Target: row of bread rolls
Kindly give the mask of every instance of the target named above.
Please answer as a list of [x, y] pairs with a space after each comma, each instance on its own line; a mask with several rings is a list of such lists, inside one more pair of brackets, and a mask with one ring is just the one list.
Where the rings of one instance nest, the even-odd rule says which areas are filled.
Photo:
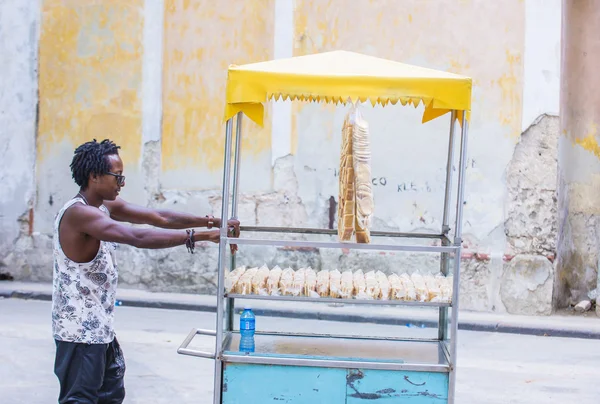
[[318, 272], [311, 268], [301, 268], [295, 271], [291, 268], [281, 269], [278, 265], [271, 269], [264, 265], [260, 267], [239, 267], [227, 274], [225, 280], [225, 288], [227, 293], [240, 294], [245, 295], [249, 294], [278, 296], [285, 295], [295, 296], [393, 300], [450, 303], [452, 296], [452, 276], [423, 274], [416, 272], [410, 275], [405, 273], [400, 275], [394, 274], [388, 276], [380, 271], [370, 271], [365, 273], [360, 269], [354, 272], [348, 270], [341, 273], [337, 270], [322, 270]]

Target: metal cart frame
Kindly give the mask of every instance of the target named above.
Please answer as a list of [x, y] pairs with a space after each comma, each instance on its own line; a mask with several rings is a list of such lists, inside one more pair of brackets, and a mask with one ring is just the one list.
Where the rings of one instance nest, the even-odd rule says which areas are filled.
[[[380, 237], [434, 239], [442, 241], [438, 246], [412, 245], [407, 243], [385, 244], [374, 242], [367, 244], [339, 242], [243, 238], [230, 238], [227, 234], [227, 221], [223, 219], [219, 244], [216, 331], [193, 329], [178, 349], [178, 353], [215, 360], [214, 387], [214, 404], [220, 404], [222, 399], [223, 363], [240, 363], [337, 368], [356, 368], [434, 372], [449, 373], [448, 403], [455, 403], [459, 290], [466, 161], [468, 123], [466, 111], [452, 110], [450, 124], [446, 172], [442, 227], [438, 234], [426, 234], [371, 231], [373, 239]], [[439, 307], [438, 335], [437, 340], [441, 354], [445, 356], [448, 364], [393, 363], [382, 361], [339, 360], [323, 358], [304, 358], [264, 356], [259, 354], [245, 355], [229, 355], [223, 348], [230, 342], [234, 332], [234, 302], [235, 298], [273, 300], [292, 300], [298, 302], [343, 302], [351, 304], [420, 306]], [[288, 246], [322, 248], [335, 248], [392, 251], [441, 253], [440, 270], [444, 275], [448, 275], [453, 264], [453, 290], [451, 303], [418, 302], [297, 297], [289, 296], [229, 295], [225, 293], [224, 280], [226, 267], [235, 268], [236, 256], [228, 253], [229, 244], [269, 246]], [[235, 145], [233, 139], [234, 118], [227, 119], [226, 126], [221, 218], [238, 218], [242, 124], [242, 112], [237, 112], [235, 119]], [[453, 238], [450, 232], [453, 163], [454, 159], [456, 122], [460, 118], [461, 122], [455, 222]], [[243, 226], [241, 231], [281, 233], [336, 235], [338, 231], [327, 229]], [[206, 352], [187, 348], [196, 335], [207, 335], [216, 337], [215, 352]], [[359, 337], [309, 334], [316, 337], [367, 338]], [[372, 337], [372, 339], [389, 340], [394, 338]], [[267, 334], [273, 335], [278, 333], [262, 333], [256, 335]], [[232, 146], [234, 150], [232, 169]], [[307, 334], [289, 334], [285, 335], [308, 335]], [[231, 197], [231, 212], [229, 202]]]

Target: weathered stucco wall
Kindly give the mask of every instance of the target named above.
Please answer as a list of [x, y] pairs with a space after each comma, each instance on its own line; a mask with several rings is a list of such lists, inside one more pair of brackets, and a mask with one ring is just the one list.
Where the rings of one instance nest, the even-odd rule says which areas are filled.
[[560, 191], [559, 206], [559, 219], [561, 226], [558, 249], [558, 264], [556, 280], [556, 300], [558, 306], [566, 306], [587, 298], [587, 293], [598, 286], [598, 250], [600, 246], [600, 195], [598, 191], [600, 184], [600, 151], [598, 129], [600, 122], [600, 95], [597, 90], [600, 85], [600, 78], [596, 72], [600, 57], [600, 36], [596, 33], [600, 22], [600, 10], [596, 1], [583, 0], [575, 2], [565, 2], [563, 18], [563, 38], [564, 42], [562, 59], [564, 77], [561, 83], [561, 133], [559, 147]]
[[[434, 8], [419, 0], [358, 2], [351, 9], [331, 0], [265, 0], [212, 2], [207, 0], [78, 1], [44, 0], [40, 45], [40, 119], [37, 146], [37, 197], [35, 201], [34, 237], [22, 236], [17, 252], [2, 261], [23, 279], [49, 279], [51, 272], [47, 265], [52, 218], [61, 204], [76, 191], [70, 179], [68, 166], [74, 146], [88, 139], [110, 137], [122, 145], [128, 181], [122, 196], [137, 203], [203, 214], [219, 214], [224, 125], [221, 120], [227, 65], [343, 49], [468, 75], [474, 78], [473, 109], [469, 147], [464, 230], [465, 242], [462, 308], [542, 314], [551, 312], [556, 230], [555, 180], [557, 125], [555, 117], [558, 95], [555, 87], [559, 76], [560, 0], [461, 1], [439, 0]], [[322, 105], [282, 103], [268, 106], [264, 129], [244, 119], [240, 217], [245, 224], [329, 226], [330, 196], [336, 198], [340, 132], [345, 109]], [[439, 231], [441, 226], [445, 162], [449, 120], [445, 117], [424, 125], [420, 123], [422, 108], [364, 107], [364, 114], [371, 125], [376, 209], [375, 228], [408, 231]], [[121, 284], [157, 290], [215, 291], [216, 246], [203, 246], [201, 254], [191, 256], [183, 250], [147, 251], [121, 247]], [[347, 253], [334, 250], [308, 251], [248, 248], [240, 251], [240, 262], [297, 265], [305, 262], [317, 268], [346, 267], [378, 268], [388, 271], [439, 270], [435, 255]], [[30, 249], [34, 242], [39, 247], [35, 259]]]
[[[0, 194], [0, 258], [10, 253], [20, 234], [27, 235], [31, 233], [28, 222], [35, 195], [34, 169], [35, 161], [35, 141], [37, 116], [38, 46], [40, 15], [40, 1], [23, 2], [16, 0], [0, 1], [0, 163], [0, 183], [2, 187]], [[0, 272], [8, 272], [14, 269], [4, 267], [0, 260]]]
[[37, 143], [37, 193], [34, 224], [34, 230], [43, 233], [51, 233], [54, 215], [63, 203], [78, 191], [70, 177], [69, 164], [75, 148], [86, 140], [111, 138], [120, 145], [127, 175], [127, 197], [137, 202], [145, 203], [141, 187], [142, 179], [140, 170], [142, 114], [141, 91], [142, 65], [143, 0], [124, 1], [76, 1], [44, 0], [43, 5], [40, 44], [40, 70], [39, 74], [40, 114]]
[[[196, 189], [219, 187], [222, 181], [224, 135], [222, 117], [224, 107], [227, 67], [232, 63], [241, 64], [273, 59], [273, 0], [253, 0], [195, 1], [167, 0], [165, 4], [164, 39], [164, 64], [162, 166], [161, 181], [164, 187], [171, 189]], [[251, 170], [255, 175], [247, 181], [245, 190], [254, 191], [264, 190], [270, 188], [270, 124], [262, 128], [255, 126], [248, 128], [243, 144], [245, 152], [242, 162], [246, 170]]]

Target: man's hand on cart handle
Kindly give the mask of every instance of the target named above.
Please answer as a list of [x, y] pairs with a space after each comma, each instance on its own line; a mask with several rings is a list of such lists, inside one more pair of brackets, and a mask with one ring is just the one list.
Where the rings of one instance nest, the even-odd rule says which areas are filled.
[[[218, 244], [220, 240], [220, 229], [215, 229], [195, 234], [194, 238], [198, 241], [202, 240], [212, 242]], [[233, 227], [228, 227], [228, 237], [237, 237], [233, 235], [235, 231]], [[230, 248], [233, 255], [237, 250], [237, 245], [233, 244], [230, 244]]]
[[[231, 237], [238, 238], [240, 234], [240, 224], [239, 220], [233, 218], [228, 220], [228, 237]], [[238, 249], [237, 245], [235, 244], [230, 244], [231, 253], [234, 254]]]
[[[240, 232], [240, 224], [239, 220], [238, 220], [234, 218], [228, 220], [228, 226], [230, 227], [234, 227], [236, 231], [235, 234], [237, 235], [234, 237], [238, 237]], [[209, 228], [213, 227], [217, 227], [220, 228], [222, 222], [220, 218], [212, 218], [212, 220], [214, 224], [210, 227]]]
[[238, 220], [234, 218], [228, 220], [228, 224], [229, 230], [233, 233], [231, 233], [230, 237], [239, 237], [240, 233], [240, 224], [239, 220]]
[[[240, 224], [239, 220], [235, 219], [229, 219], [228, 222], [227, 236], [237, 238], [240, 234]], [[208, 241], [218, 243], [220, 238], [220, 230], [212, 230], [207, 233], [209, 233], [209, 237]], [[221, 227], [221, 219], [217, 218], [211, 218], [214, 223], [214, 227]], [[230, 244], [231, 253], [234, 254], [238, 249], [237, 245], [233, 244]]]

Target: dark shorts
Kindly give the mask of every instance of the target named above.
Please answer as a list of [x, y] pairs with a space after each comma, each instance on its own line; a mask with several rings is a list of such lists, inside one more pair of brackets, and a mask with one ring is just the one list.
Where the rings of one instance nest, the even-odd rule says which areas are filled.
[[124, 379], [125, 367], [124, 358], [116, 337], [110, 344], [91, 344], [56, 341], [55, 373], [59, 380], [60, 390], [58, 402], [62, 404], [119, 404], [123, 402], [125, 396]]

